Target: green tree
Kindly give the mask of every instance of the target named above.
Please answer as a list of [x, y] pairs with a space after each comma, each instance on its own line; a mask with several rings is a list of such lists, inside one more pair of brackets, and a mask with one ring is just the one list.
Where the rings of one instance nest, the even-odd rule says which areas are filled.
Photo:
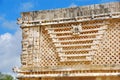
[[5, 75], [5, 76], [4, 80], [13, 80], [13, 77], [10, 75]]
[[14, 80], [14, 78], [10, 75], [6, 74], [2, 74], [0, 71], [0, 80]]

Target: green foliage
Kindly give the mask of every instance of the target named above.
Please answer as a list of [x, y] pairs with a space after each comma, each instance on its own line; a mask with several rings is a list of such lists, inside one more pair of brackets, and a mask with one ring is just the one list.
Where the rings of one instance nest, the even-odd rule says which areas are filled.
[[2, 74], [0, 71], [0, 80], [14, 80], [14, 78], [10, 75], [6, 74]]

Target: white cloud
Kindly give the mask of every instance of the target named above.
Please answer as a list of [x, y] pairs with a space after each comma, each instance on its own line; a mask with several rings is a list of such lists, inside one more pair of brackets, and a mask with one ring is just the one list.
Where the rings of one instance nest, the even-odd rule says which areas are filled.
[[0, 34], [0, 56], [1, 54], [0, 59], [1, 59], [0, 66], [0, 72], [7, 74], [9, 74], [15, 76], [15, 75], [12, 70], [13, 67], [16, 66], [20, 66], [20, 61], [21, 45], [21, 31], [20, 29], [18, 30], [19, 27], [18, 26], [16, 23], [16, 21], [12, 20], [7, 20], [5, 17], [5, 15], [1, 15], [0, 18], [0, 27], [2, 27], [8, 29], [16, 30], [17, 31], [13, 34], [9, 33]]
[[16, 21], [9, 21], [5, 20], [2, 24], [2, 26], [6, 27], [10, 29], [16, 29], [17, 27]]
[[0, 16], [0, 24], [1, 26], [0, 27], [3, 27], [9, 29], [15, 29], [13, 30], [18, 29], [18, 25], [17, 25], [16, 21], [12, 20], [10, 21], [5, 18], [5, 16]]
[[27, 11], [33, 8], [34, 6], [35, 5], [31, 2], [25, 2], [27, 3], [22, 3], [20, 7], [21, 10], [23, 11]]
[[12, 35], [13, 34], [7, 33], [0, 35], [0, 56], [1, 54], [0, 58], [1, 60], [0, 67], [0, 72], [8, 73], [12, 73], [12, 68], [15, 66], [20, 66], [20, 60], [21, 46], [21, 31], [19, 30], [17, 31], [16, 32], [16, 33]]
[[72, 4], [71, 3], [69, 7], [77, 7], [77, 5], [73, 3]]
[[0, 16], [0, 21], [4, 21], [4, 16], [2, 16], [4, 15]]

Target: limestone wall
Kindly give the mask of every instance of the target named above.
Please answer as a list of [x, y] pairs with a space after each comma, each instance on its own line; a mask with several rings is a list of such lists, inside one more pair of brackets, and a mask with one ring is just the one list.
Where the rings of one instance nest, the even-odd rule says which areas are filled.
[[[39, 11], [27, 12], [22, 13], [22, 17], [19, 21], [21, 25], [22, 33], [22, 46], [21, 63], [22, 65], [19, 71], [18, 70], [19, 76], [17, 77], [28, 77], [28, 79], [23, 79], [25, 80], [29, 80], [30, 77], [36, 77], [35, 80], [41, 80], [39, 79], [46, 80], [50, 80], [50, 78], [48, 79], [46, 77], [57, 77], [59, 76], [64, 78], [65, 80], [69, 80], [68, 79], [63, 77], [70, 76], [74, 77], [87, 76], [119, 76], [120, 72], [120, 34], [120, 2], [115, 2], [113, 3], [100, 4], [94, 5], [86, 6], [62, 9], [52, 10]], [[107, 78], [101, 78], [97, 77], [92, 80], [111, 80], [113, 79]], [[82, 19], [81, 17], [86, 16], [91, 16], [95, 15], [99, 15], [98, 16], [93, 16], [98, 18], [91, 19], [91, 17], [86, 18], [86, 17]], [[75, 18], [78, 17], [78, 20], [71, 21], [72, 18]], [[113, 80], [119, 80], [119, 77], [118, 77]], [[52, 24], [47, 24], [47, 22], [45, 21], [47, 21]], [[61, 20], [59, 19], [64, 19], [68, 21]], [[60, 80], [59, 77], [58, 79], [54, 79], [56, 80]], [[46, 78], [39, 78], [41, 77], [45, 77]], [[111, 14], [111, 13], [115, 13], [116, 14]], [[66, 19], [66, 18], [70, 18], [71, 19]], [[76, 78], [76, 80], [78, 79], [80, 78]]]
[[108, 13], [108, 14], [116, 12], [120, 12], [120, 2], [112, 2], [114, 3], [99, 4], [91, 5], [87, 6], [75, 7], [71, 8], [67, 8], [52, 10], [35, 11], [29, 12], [24, 12], [20, 15], [22, 15], [22, 20], [26, 20], [24, 21], [31, 20], [29, 21], [34, 20], [47, 20], [60, 19], [65, 18], [63, 19], [68, 18], [73, 18], [81, 16], [88, 16], [95, 15], [104, 14]]

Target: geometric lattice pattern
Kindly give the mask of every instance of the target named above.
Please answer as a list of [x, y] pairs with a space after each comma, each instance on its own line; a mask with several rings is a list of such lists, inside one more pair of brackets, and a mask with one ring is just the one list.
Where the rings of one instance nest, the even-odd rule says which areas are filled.
[[[76, 35], [75, 36], [72, 32], [73, 29], [72, 28], [73, 23], [71, 26], [70, 24], [68, 25], [51, 26], [47, 26], [44, 28], [48, 31], [47, 33], [49, 34], [49, 38], [51, 39], [54, 46], [57, 52], [59, 59], [60, 57], [60, 63], [61, 61], [60, 65], [65, 66], [65, 65], [67, 66], [71, 66], [69, 65], [73, 66], [86, 64], [87, 66], [90, 62], [91, 64], [92, 59], [95, 54], [96, 50], [98, 50], [97, 48], [100, 43], [101, 39], [102, 41], [103, 36], [106, 31], [107, 27], [104, 23], [100, 25], [97, 25], [99, 24], [94, 22], [92, 23], [91, 24], [97, 24], [93, 26], [90, 25], [90, 24], [86, 24], [82, 25], [82, 30], [81, 32]], [[81, 27], [81, 25], [77, 24], [76, 25], [78, 28]]]
[[41, 47], [41, 65], [39, 66], [44, 67], [56, 66], [58, 63], [57, 55], [58, 56], [57, 54], [56, 54], [54, 46], [52, 42], [44, 28], [43, 26], [42, 29], [42, 35], [41, 40], [42, 38]]
[[100, 45], [99, 48], [99, 49], [96, 53], [94, 57], [94, 60], [92, 62], [93, 65], [114, 65], [112, 66], [116, 65], [120, 65], [120, 25], [118, 25], [112, 24], [114, 25], [110, 25], [104, 35]]
[[[73, 37], [69, 39], [69, 37], [65, 39], [64, 36], [70, 36], [72, 35], [72, 33], [68, 33], [68, 35], [64, 34], [61, 34], [60, 31], [67, 32], [71, 32], [72, 27], [69, 27], [72, 25], [64, 25], [59, 28], [59, 26], [52, 26], [51, 29], [55, 29], [55, 33], [60, 33], [53, 36], [52, 36], [48, 33], [48, 29], [45, 28], [49, 28], [48, 26], [44, 27], [28, 28], [24, 28], [23, 31], [23, 42], [22, 40], [23, 48], [23, 52], [21, 57], [23, 66], [35, 67], [44, 68], [52, 67], [57, 66], [63, 67], [64, 66], [70, 66], [74, 68], [74, 67], [84, 65], [119, 65], [120, 63], [120, 35], [119, 24], [115, 25], [117, 24], [108, 25], [107, 30], [104, 26], [103, 28], [104, 25], [100, 25], [90, 26], [84, 26], [88, 24], [85, 23], [83, 27], [83, 31], [81, 34], [85, 35], [89, 33], [90, 34], [95, 34], [94, 36], [90, 35], [88, 37], [86, 36], [81, 37], [81, 39], [77, 39], [77, 38], [73, 36]], [[60, 54], [57, 52], [56, 51], [57, 49], [55, 43], [61, 42], [60, 44], [65, 47], [62, 48], [66, 50], [73, 49], [68, 46], [77, 45], [75, 46], [81, 46], [82, 42], [84, 44], [90, 44], [90, 43], [94, 44], [94, 42], [96, 43], [94, 40], [96, 40], [100, 43], [99, 44], [97, 43], [97, 49], [94, 51], [92, 51], [92, 60], [88, 61], [77, 61], [76, 59], [76, 62], [72, 61], [68, 62], [60, 62]], [[72, 58], [75, 59], [75, 58], [80, 56], [81, 59], [84, 58], [86, 59], [86, 56], [89, 55], [88, 51], [76, 52], [71, 51], [71, 52], [68, 53], [68, 52], [63, 55], [67, 55], [71, 60]], [[103, 33], [99, 34], [103, 36], [101, 37], [95, 35], [99, 33], [99, 29], [100, 31], [104, 30], [105, 28], [104, 35]], [[56, 36], [60, 37], [62, 36], [63, 38], [60, 39], [56, 41], [53, 40], [52, 37], [56, 37]], [[79, 48], [91, 48], [91, 46], [87, 45], [84, 46]], [[90, 23], [93, 24], [99, 24], [97, 23]], [[75, 50], [77, 47], [73, 47]], [[78, 55], [78, 56], [74, 56], [74, 55]], [[76, 40], [77, 42], [73, 41]], [[90, 32], [87, 32], [88, 30]], [[68, 47], [67, 47], [66, 47], [67, 44]], [[84, 32], [85, 30], [86, 32]], [[29, 34], [31, 35], [28, 35]], [[69, 42], [70, 41], [72, 42]], [[69, 55], [71, 56], [68, 56]]]
[[21, 68], [14, 68], [14, 71], [18, 73], [18, 78], [20, 78], [20, 80], [120, 80], [120, 76], [119, 78], [120, 72], [120, 3], [115, 2], [115, 3], [104, 4], [79, 7], [62, 9], [52, 10], [38, 11], [28, 12], [22, 13], [22, 18], [18, 19], [18, 23], [21, 25], [22, 33], [22, 48], [21, 61], [22, 65]]

